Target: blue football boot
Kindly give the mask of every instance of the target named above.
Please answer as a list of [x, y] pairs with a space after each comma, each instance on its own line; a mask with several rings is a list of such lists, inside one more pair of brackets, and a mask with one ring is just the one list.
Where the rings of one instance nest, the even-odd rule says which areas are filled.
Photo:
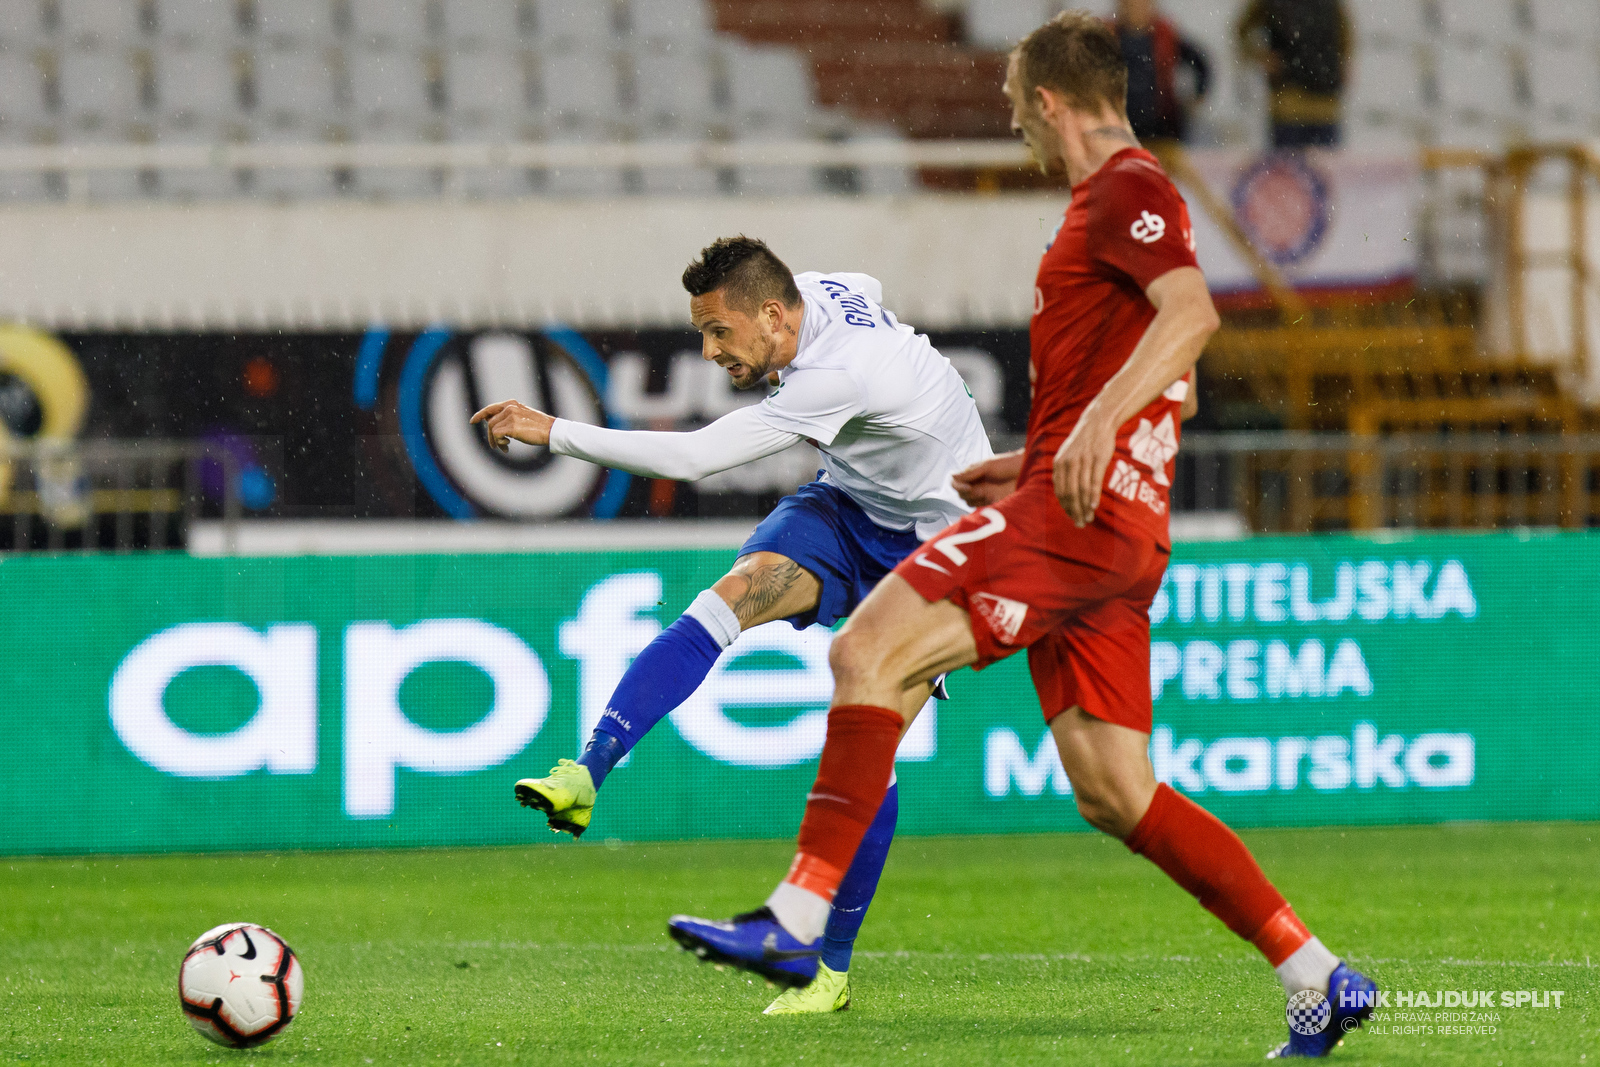
[[1304, 989], [1289, 999], [1286, 1010], [1290, 1031], [1289, 1040], [1268, 1054], [1267, 1059], [1294, 1057], [1320, 1057], [1328, 1055], [1344, 1036], [1358, 1028], [1371, 1016], [1376, 999], [1376, 984], [1341, 960], [1330, 976], [1327, 995]]
[[793, 938], [776, 919], [770, 908], [765, 906], [725, 921], [711, 920], [684, 915], [673, 916], [668, 923], [669, 935], [683, 947], [703, 961], [727, 964], [757, 973], [778, 984], [795, 987], [808, 985], [816, 975], [821, 947], [821, 937], [807, 945]]

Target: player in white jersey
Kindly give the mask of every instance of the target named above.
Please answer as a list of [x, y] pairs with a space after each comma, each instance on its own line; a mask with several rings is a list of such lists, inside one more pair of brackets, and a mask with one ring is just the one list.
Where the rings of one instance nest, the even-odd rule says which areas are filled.
[[[721, 654], [744, 629], [783, 619], [800, 628], [831, 624], [848, 615], [880, 579], [931, 535], [971, 510], [952, 489], [952, 475], [992, 456], [974, 401], [958, 373], [929, 342], [882, 307], [880, 283], [864, 274], [793, 274], [761, 241], [742, 237], [717, 240], [683, 273], [693, 323], [703, 336], [703, 358], [717, 362], [740, 389], [776, 383], [763, 402], [736, 411], [701, 429], [685, 433], [614, 430], [556, 419], [513, 400], [491, 405], [474, 415], [501, 449], [512, 439], [648, 477], [695, 480], [778, 452], [805, 439], [824, 456], [819, 478], [783, 500], [756, 528], [729, 573], [704, 592], [631, 663], [580, 758], [560, 761], [547, 777], [517, 782], [518, 801], [545, 812], [552, 829], [580, 835], [589, 825], [597, 790], [607, 774], [656, 723], [694, 693]], [[854, 940], [881, 873], [897, 815], [897, 791], [892, 785], [835, 898], [827, 932], [817, 951], [775, 954], [762, 971], [791, 989], [766, 1010], [781, 1013], [837, 1010], [849, 1004], [848, 964]], [[930, 696], [927, 685], [907, 695], [907, 721]]]

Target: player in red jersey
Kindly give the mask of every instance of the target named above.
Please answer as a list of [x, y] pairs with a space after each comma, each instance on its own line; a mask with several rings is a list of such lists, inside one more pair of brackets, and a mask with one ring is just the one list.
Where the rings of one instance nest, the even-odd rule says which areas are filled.
[[1168, 513], [1180, 418], [1196, 359], [1219, 322], [1195, 256], [1187, 207], [1153, 156], [1139, 147], [1125, 115], [1126, 71], [1115, 36], [1093, 16], [1069, 11], [1029, 35], [1012, 54], [1004, 89], [1013, 104], [1013, 123], [1044, 172], [1069, 176], [1072, 201], [1040, 264], [1031, 327], [1032, 405], [1025, 448], [956, 475], [956, 485], [978, 510], [933, 537], [882, 580], [836, 637], [830, 654], [836, 685], [825, 746], [789, 873], [762, 908], [725, 923], [675, 916], [672, 936], [700, 954], [739, 964], [803, 950], [821, 935], [831, 899], [889, 785], [906, 690], [963, 665], [981, 669], [1026, 647], [1031, 674], [1083, 818], [1150, 860], [1268, 959], [1289, 994], [1290, 1039], [1274, 1055], [1323, 1055], [1370, 1014], [1375, 986], [1313, 938], [1235, 834], [1201, 807], [1157, 781], [1147, 753], [1151, 728], [1149, 608], [1170, 556]]

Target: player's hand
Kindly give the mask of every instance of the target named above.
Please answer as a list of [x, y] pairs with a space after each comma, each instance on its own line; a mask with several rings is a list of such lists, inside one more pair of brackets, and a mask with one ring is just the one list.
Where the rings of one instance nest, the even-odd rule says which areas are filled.
[[1023, 452], [1020, 450], [1000, 455], [974, 465], [952, 476], [952, 484], [963, 501], [975, 508], [997, 502], [1014, 491], [1021, 466]]
[[1092, 522], [1099, 502], [1106, 471], [1114, 455], [1117, 427], [1100, 416], [1092, 403], [1084, 412], [1071, 433], [1058, 450], [1053, 463], [1053, 479], [1056, 496], [1070, 518], [1080, 528]]
[[555, 420], [552, 416], [529, 407], [516, 400], [509, 400], [487, 406], [472, 416], [471, 424], [485, 423], [491, 446], [503, 452], [507, 450], [511, 439], [535, 446], [548, 446], [550, 430]]

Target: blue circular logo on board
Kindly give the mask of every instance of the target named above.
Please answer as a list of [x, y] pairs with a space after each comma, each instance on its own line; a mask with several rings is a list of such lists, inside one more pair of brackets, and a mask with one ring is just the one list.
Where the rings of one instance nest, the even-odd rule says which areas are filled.
[[[515, 398], [570, 420], [622, 428], [622, 424], [604, 410], [608, 367], [580, 333], [554, 325], [533, 335], [505, 331], [462, 336], [440, 326], [418, 334], [403, 356], [393, 394], [401, 438], [419, 482], [444, 512], [459, 520], [488, 516], [518, 519], [546, 519], [586, 512], [596, 518], [613, 518], [622, 506], [630, 479], [628, 474], [514, 442], [506, 454], [490, 448], [482, 428], [467, 424], [472, 412], [495, 401]], [[378, 403], [380, 378], [389, 338], [388, 330], [375, 326], [364, 336], [355, 367], [354, 395], [357, 408], [374, 411]]]
[[1279, 153], [1266, 156], [1246, 167], [1234, 184], [1230, 198], [1236, 219], [1254, 246], [1276, 266], [1293, 266], [1319, 250], [1330, 223], [1331, 207], [1327, 180], [1300, 153]]

